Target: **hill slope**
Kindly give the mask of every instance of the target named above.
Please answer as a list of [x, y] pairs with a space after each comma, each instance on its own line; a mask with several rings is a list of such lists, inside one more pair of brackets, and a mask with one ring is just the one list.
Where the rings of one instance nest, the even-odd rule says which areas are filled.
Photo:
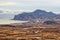
[[48, 18], [46, 19], [58, 18], [60, 19], [60, 15], [56, 15], [55, 13], [51, 12], [45, 12], [47, 11], [36, 9], [38, 10], [36, 10], [32, 12], [31, 12], [27, 13], [29, 12], [24, 12], [21, 14], [15, 15], [14, 20], [26, 20], [37, 19], [41, 19]]

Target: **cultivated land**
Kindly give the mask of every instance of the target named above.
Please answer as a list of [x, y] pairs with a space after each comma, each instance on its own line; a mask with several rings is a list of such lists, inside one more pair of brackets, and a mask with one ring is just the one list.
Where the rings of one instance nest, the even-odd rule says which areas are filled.
[[60, 40], [60, 22], [57, 23], [59, 24], [47, 24], [43, 23], [45, 24], [37, 23], [32, 23], [34, 24], [28, 23], [24, 23], [20, 25], [16, 24], [17, 25], [12, 24], [6, 25], [0, 25], [0, 40]]

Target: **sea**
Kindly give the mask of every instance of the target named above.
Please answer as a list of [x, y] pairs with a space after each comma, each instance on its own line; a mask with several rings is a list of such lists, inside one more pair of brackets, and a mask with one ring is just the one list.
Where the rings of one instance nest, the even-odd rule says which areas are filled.
[[16, 20], [5, 19], [0, 19], [0, 24], [6, 24], [17, 23], [24, 23], [28, 21], [21, 21], [19, 20], [20, 21]]

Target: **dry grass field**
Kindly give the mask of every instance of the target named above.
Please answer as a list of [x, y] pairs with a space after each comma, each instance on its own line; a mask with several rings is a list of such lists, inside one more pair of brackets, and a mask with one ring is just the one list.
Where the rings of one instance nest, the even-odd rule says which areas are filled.
[[30, 25], [32, 24], [28, 25], [24, 24], [25, 25], [0, 25], [0, 40], [60, 40], [60, 25], [55, 24], [51, 25], [53, 24], [49, 25], [45, 24], [41, 24], [37, 23], [39, 24], [34, 24]]

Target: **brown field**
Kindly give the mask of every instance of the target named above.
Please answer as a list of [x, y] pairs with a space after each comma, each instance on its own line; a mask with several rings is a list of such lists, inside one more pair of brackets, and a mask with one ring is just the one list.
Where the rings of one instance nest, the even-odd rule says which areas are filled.
[[29, 25], [23, 24], [25, 25], [0, 25], [0, 40], [60, 40], [60, 25], [55, 24], [53, 25], [49, 25], [43, 24], [45, 25], [41, 24], [31, 24], [33, 25], [29, 24], [31, 25], [27, 24]]

